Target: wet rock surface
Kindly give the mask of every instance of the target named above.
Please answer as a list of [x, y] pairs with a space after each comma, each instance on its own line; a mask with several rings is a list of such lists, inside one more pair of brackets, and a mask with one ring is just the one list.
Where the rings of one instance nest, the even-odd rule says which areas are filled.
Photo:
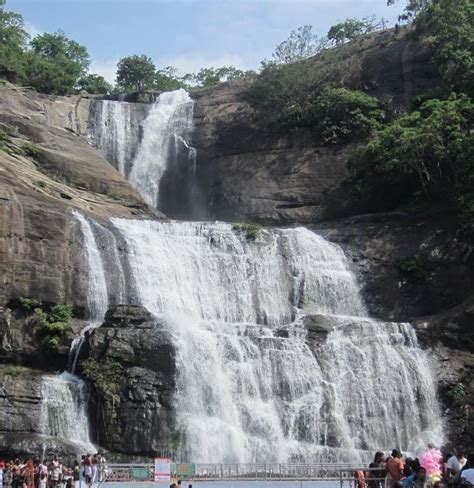
[[176, 358], [171, 336], [160, 324], [153, 321], [150, 313], [142, 307], [120, 305], [108, 311], [103, 325], [91, 333], [88, 340], [88, 360], [104, 366], [105, 372], [110, 365], [119, 368], [120, 376], [113, 379], [108, 392], [93, 384], [93, 402], [91, 418], [95, 420], [97, 443], [112, 451], [133, 456], [158, 454], [163, 449], [169, 448], [174, 426], [173, 398], [175, 390]]

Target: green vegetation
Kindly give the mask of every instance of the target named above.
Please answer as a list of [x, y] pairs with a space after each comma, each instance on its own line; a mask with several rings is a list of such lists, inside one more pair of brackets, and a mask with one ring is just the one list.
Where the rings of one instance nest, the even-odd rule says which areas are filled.
[[107, 398], [108, 397], [116, 398], [120, 392], [120, 387], [124, 374], [124, 370], [120, 363], [107, 359], [104, 361], [98, 362], [91, 358], [81, 361], [81, 367], [82, 373], [86, 380], [93, 385], [100, 394]]
[[289, 64], [301, 61], [315, 55], [320, 51], [320, 47], [318, 37], [312, 33], [312, 25], [305, 25], [291, 32], [287, 40], [284, 41], [277, 46], [272, 56], [275, 63], [280, 64]]
[[111, 84], [106, 81], [104, 77], [96, 74], [88, 74], [79, 79], [77, 88], [80, 90], [84, 90], [91, 94], [106, 94], [111, 93], [113, 88]]
[[408, 258], [399, 259], [396, 264], [397, 267], [402, 274], [408, 277], [413, 277], [419, 279], [423, 278], [427, 274], [425, 269], [417, 257], [406, 257]]
[[250, 241], [255, 241], [260, 235], [262, 228], [261, 224], [253, 223], [243, 223], [241, 224], [235, 224], [232, 226], [232, 230], [241, 233], [245, 233], [246, 239]]
[[142, 93], [147, 90], [154, 88], [155, 74], [156, 68], [151, 58], [144, 55], [135, 55], [122, 58], [118, 63], [117, 68], [117, 85], [121, 90]]
[[45, 181], [40, 180], [39, 179], [36, 183], [37, 186], [44, 189], [45, 187], [46, 189], [47, 185]]
[[434, 0], [430, 1], [412, 0], [412, 8], [416, 7], [416, 32], [418, 36], [428, 36], [435, 40], [435, 53], [434, 60], [445, 82], [448, 89], [463, 92], [474, 98], [474, 3], [470, 0]]
[[311, 64], [304, 62], [300, 64], [286, 65], [269, 65], [264, 68], [258, 79], [248, 92], [248, 99], [256, 110], [260, 125], [278, 132], [285, 132], [306, 127], [314, 130], [322, 144], [336, 144], [367, 136], [380, 125], [384, 115], [377, 100], [361, 91], [327, 86], [320, 87], [318, 75], [313, 72]]
[[28, 369], [21, 366], [13, 365], [7, 365], [0, 368], [0, 375], [2, 376], [17, 377], [23, 375], [27, 370]]
[[400, 205], [418, 203], [442, 203], [469, 215], [474, 214], [474, 160], [473, 156], [474, 142], [474, 105], [468, 96], [453, 94], [446, 100], [434, 99], [424, 102], [418, 110], [397, 119], [381, 130], [376, 137], [364, 148], [354, 153], [349, 162], [350, 177], [347, 183], [355, 209], [373, 211], [393, 209]]
[[34, 145], [30, 143], [25, 143], [18, 149], [25, 155], [30, 157], [34, 159], [38, 157], [41, 153], [40, 149], [38, 148]]
[[454, 405], [459, 406], [464, 406], [466, 403], [467, 394], [465, 385], [462, 383], [458, 383], [449, 391], [448, 391], [447, 395], [452, 401]]
[[69, 326], [69, 322], [72, 317], [73, 313], [72, 307], [64, 304], [48, 305], [44, 305], [41, 300], [30, 298], [24, 298], [22, 297], [18, 299], [19, 306], [26, 311], [33, 312], [33, 318], [35, 323], [39, 326], [38, 335], [42, 349], [47, 353], [55, 353]]
[[18, 301], [20, 305], [24, 310], [29, 311], [35, 310], [37, 308], [42, 306], [42, 301], [37, 299], [20, 297]]

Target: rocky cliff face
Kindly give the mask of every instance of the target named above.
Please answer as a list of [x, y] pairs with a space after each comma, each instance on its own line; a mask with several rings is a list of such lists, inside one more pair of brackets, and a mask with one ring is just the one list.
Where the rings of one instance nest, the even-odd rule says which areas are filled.
[[[198, 179], [207, 203], [208, 215], [212, 218], [235, 221], [248, 220], [277, 224], [297, 222], [310, 223], [321, 219], [325, 193], [338, 186], [345, 174], [345, 161], [355, 145], [321, 147], [312, 131], [299, 131], [285, 135], [261, 132], [254, 124], [252, 110], [246, 100], [247, 85], [242, 82], [233, 82], [194, 92], [192, 96], [195, 100], [195, 129], [192, 143], [197, 148], [198, 164]], [[327, 78], [334, 84], [355, 89], [361, 89], [378, 98], [390, 115], [406, 111], [415, 96], [437, 85], [438, 76], [430, 61], [432, 54], [429, 44], [415, 44], [404, 36], [398, 37], [390, 31], [372, 35], [344, 46], [329, 60], [314, 58], [314, 70], [328, 71]]]
[[83, 358], [88, 360], [89, 364], [98, 365], [100, 372], [91, 379], [94, 390], [93, 415], [97, 443], [115, 452], [132, 456], [142, 456], [158, 455], [170, 446], [173, 434], [174, 420], [173, 397], [175, 390], [175, 352], [170, 334], [155, 324], [149, 312], [142, 307], [118, 306], [108, 312], [103, 325], [90, 334]]

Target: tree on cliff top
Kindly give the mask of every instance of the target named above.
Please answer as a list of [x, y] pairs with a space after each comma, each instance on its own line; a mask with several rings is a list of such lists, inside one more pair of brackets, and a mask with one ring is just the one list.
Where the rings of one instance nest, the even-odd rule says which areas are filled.
[[274, 62], [278, 63], [287, 64], [297, 62], [312, 56], [318, 53], [320, 49], [317, 35], [312, 33], [312, 25], [305, 25], [291, 32], [289, 37], [278, 45], [272, 55]]
[[31, 51], [25, 53], [25, 69], [27, 82], [39, 91], [45, 93], [52, 93], [62, 95], [68, 94], [74, 91], [78, 80], [86, 71], [90, 63], [90, 58], [86, 48], [75, 41], [68, 38], [61, 30], [53, 34], [47, 33], [36, 36], [31, 43]]
[[12, 82], [22, 82], [24, 78], [23, 50], [25, 47], [29, 37], [25, 30], [22, 16], [14, 12], [4, 10], [5, 0], [0, 0], [0, 78], [5, 78]]
[[103, 76], [96, 74], [92, 74], [90, 73], [81, 78], [78, 82], [77, 88], [80, 90], [84, 90], [91, 94], [109, 94], [112, 90], [112, 85], [106, 81], [106, 80]]
[[135, 55], [121, 58], [117, 67], [117, 75], [116, 80], [118, 85], [122, 90], [127, 91], [131, 90], [140, 93], [142, 93], [148, 89], [154, 88], [156, 72], [156, 68], [151, 58], [145, 55]]

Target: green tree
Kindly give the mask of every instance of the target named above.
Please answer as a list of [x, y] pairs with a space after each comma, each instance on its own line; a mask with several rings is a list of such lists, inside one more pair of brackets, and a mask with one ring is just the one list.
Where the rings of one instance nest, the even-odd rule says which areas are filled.
[[23, 52], [29, 37], [25, 30], [22, 16], [14, 12], [6, 11], [4, 7], [6, 1], [0, 0], [0, 78], [5, 78], [12, 82], [20, 83], [24, 81], [24, 61]]
[[201, 87], [206, 87], [215, 85], [224, 81], [230, 81], [240, 79], [251, 78], [256, 76], [256, 72], [252, 70], [242, 70], [230, 65], [228, 66], [223, 66], [219, 68], [209, 67], [211, 68], [202, 68], [198, 73], [185, 75], [182, 79]]
[[337, 45], [353, 40], [375, 29], [375, 19], [373, 18], [358, 19], [354, 18], [349, 18], [342, 22], [331, 27], [327, 35], [328, 40]]
[[320, 51], [320, 47], [317, 36], [313, 34], [311, 25], [305, 25], [291, 32], [287, 40], [284, 41], [277, 46], [272, 56], [274, 62], [286, 64], [302, 60], [315, 55]]
[[[399, 18], [400, 21], [409, 21], [414, 19], [421, 12], [425, 9], [431, 4], [432, 0], [408, 0], [406, 5], [404, 14], [400, 15]], [[389, 6], [395, 4], [397, 0], [387, 0], [387, 5]]]
[[81, 78], [78, 82], [78, 90], [84, 90], [91, 94], [109, 94], [112, 90], [112, 85], [106, 81], [104, 77], [100, 75], [96, 74], [87, 74]]
[[71, 63], [75, 64], [77, 70], [85, 72], [89, 66], [90, 62], [90, 58], [87, 49], [75, 41], [68, 38], [61, 30], [53, 34], [46, 33], [36, 36], [31, 43], [31, 47], [34, 53], [47, 59], [55, 61], [61, 62], [65, 59]]
[[29, 84], [41, 92], [63, 95], [71, 93], [75, 90], [78, 79], [83, 76], [90, 62], [89, 56], [86, 48], [75, 41], [69, 39], [62, 31], [52, 34], [47, 33], [36, 36], [31, 43], [31, 51], [26, 54], [26, 77]]
[[434, 60], [438, 67], [442, 76], [449, 88], [467, 93], [474, 97], [474, 3], [470, 0], [432, 0], [418, 13], [415, 23], [419, 35], [427, 35], [433, 38], [436, 50]]
[[350, 175], [347, 185], [355, 208], [366, 211], [389, 210], [403, 204], [418, 202], [436, 202], [452, 206], [469, 215], [474, 215], [474, 105], [468, 96], [453, 94], [446, 100], [434, 99], [426, 101], [419, 109], [394, 121], [378, 133], [377, 137], [364, 148], [356, 152], [348, 163]]
[[168, 66], [157, 70], [155, 74], [155, 88], [162, 91], [170, 91], [175, 90], [181, 88], [186, 88], [187, 85], [183, 78], [178, 76], [178, 70], [174, 67]]
[[145, 55], [134, 55], [120, 59], [117, 68], [117, 76], [116, 80], [118, 85], [122, 90], [127, 91], [131, 90], [140, 93], [153, 88], [155, 84], [155, 76], [156, 68], [151, 58]]
[[365, 138], [378, 128], [384, 117], [384, 113], [380, 108], [379, 102], [376, 98], [372, 97], [361, 91], [343, 88], [325, 87], [320, 94], [316, 97], [308, 115], [311, 117], [312, 125], [318, 129], [324, 143], [331, 143], [331, 144], [348, 142], [356, 138]]

